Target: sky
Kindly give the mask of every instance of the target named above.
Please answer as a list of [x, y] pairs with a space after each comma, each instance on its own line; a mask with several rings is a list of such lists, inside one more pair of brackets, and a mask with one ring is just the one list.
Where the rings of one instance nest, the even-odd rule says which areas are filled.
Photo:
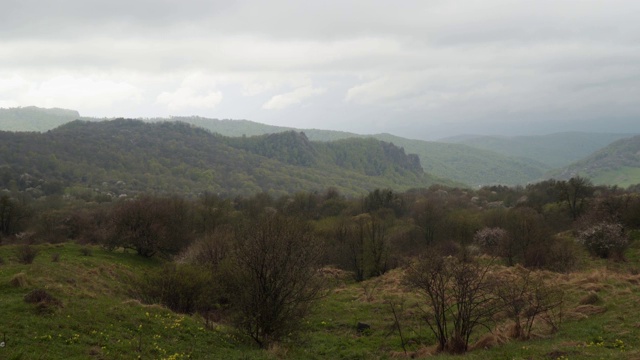
[[3, 0], [0, 13], [0, 107], [34, 106], [68, 108], [93, 117], [141, 117], [198, 116], [222, 119], [245, 119], [279, 126], [340, 130], [366, 134], [386, 132], [410, 138], [430, 140], [463, 134], [544, 134], [564, 131], [621, 132], [640, 133], [640, 0], [567, 1], [563, 0], [398, 0], [392, 1], [370, 0], [238, 0], [108, 0]]

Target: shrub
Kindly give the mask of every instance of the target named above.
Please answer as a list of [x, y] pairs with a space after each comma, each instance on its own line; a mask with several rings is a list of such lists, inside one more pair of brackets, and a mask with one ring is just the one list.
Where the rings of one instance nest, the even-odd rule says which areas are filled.
[[21, 264], [31, 264], [34, 260], [38, 254], [39, 252], [36, 248], [32, 247], [29, 245], [22, 245], [16, 249], [16, 256], [18, 260]]
[[92, 256], [92, 249], [90, 247], [86, 246], [85, 246], [80, 249], [81, 256]]
[[321, 254], [319, 244], [311, 235], [310, 228], [303, 223], [293, 219], [275, 215], [268, 215], [259, 220], [257, 224], [242, 228], [236, 235], [237, 247], [235, 251], [232, 271], [225, 277], [232, 291], [236, 325], [256, 342], [260, 347], [265, 348], [285, 337], [292, 336], [299, 328], [312, 303], [323, 294], [323, 285], [317, 275], [317, 267]]
[[43, 289], [35, 289], [24, 296], [24, 301], [28, 303], [36, 304], [36, 309], [38, 313], [44, 314], [53, 312], [57, 308], [62, 306], [62, 302], [49, 293]]
[[486, 227], [479, 230], [475, 233], [472, 240], [486, 252], [492, 255], [500, 255], [501, 248], [504, 244], [509, 235], [507, 231], [501, 228], [497, 227]]
[[189, 265], [166, 264], [159, 270], [145, 274], [137, 284], [138, 298], [147, 303], [160, 303], [175, 312], [191, 314], [196, 312], [205, 313], [224, 302], [218, 287], [212, 273], [204, 267]]
[[484, 264], [469, 258], [465, 260], [450, 256], [444, 257], [436, 251], [432, 250], [423, 255], [420, 259], [407, 268], [404, 279], [409, 286], [416, 290], [426, 306], [424, 319], [438, 342], [438, 351], [445, 351], [458, 354], [467, 352], [470, 336], [477, 327], [486, 326], [498, 309], [499, 304], [497, 296], [493, 293], [488, 276], [491, 264]]
[[602, 222], [588, 228], [580, 232], [577, 237], [577, 241], [585, 246], [590, 253], [601, 258], [607, 258], [614, 257], [619, 259], [623, 259], [623, 253], [629, 243], [628, 238], [625, 233], [622, 225], [618, 223], [612, 223]]

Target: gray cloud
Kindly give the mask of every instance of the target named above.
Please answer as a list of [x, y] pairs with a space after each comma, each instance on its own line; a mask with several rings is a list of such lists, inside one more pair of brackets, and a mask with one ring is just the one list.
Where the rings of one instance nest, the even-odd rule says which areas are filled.
[[609, 122], [608, 131], [640, 131], [632, 120], [640, 115], [637, 99], [640, 86], [640, 3], [633, 1], [553, 1], [471, 0], [454, 2], [441, 0], [396, 2], [377, 0], [308, 2], [304, 1], [170, 1], [8, 0], [0, 13], [0, 106], [62, 106], [77, 109], [84, 115], [109, 116], [152, 116], [190, 114], [215, 117], [242, 118], [290, 126], [325, 128], [362, 132], [394, 132], [406, 136], [432, 138], [461, 132], [514, 133], [537, 130], [543, 132], [600, 129], [599, 122]]

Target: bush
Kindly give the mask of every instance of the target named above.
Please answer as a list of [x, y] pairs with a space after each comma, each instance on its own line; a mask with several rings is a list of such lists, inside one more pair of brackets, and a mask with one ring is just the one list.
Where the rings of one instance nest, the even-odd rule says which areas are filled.
[[577, 241], [585, 246], [591, 254], [603, 258], [607, 258], [614, 257], [622, 260], [624, 251], [628, 247], [629, 241], [625, 233], [622, 225], [618, 223], [612, 223], [602, 222], [588, 228], [580, 232], [577, 237]]
[[203, 314], [225, 302], [224, 298], [219, 291], [211, 271], [203, 267], [190, 265], [166, 264], [159, 270], [145, 274], [137, 285], [138, 297], [144, 302], [161, 304], [175, 312], [191, 314], [198, 312]]
[[497, 227], [486, 227], [474, 233], [473, 240], [482, 250], [491, 255], [501, 255], [502, 248], [507, 240], [509, 235], [507, 231], [501, 228]]
[[58, 299], [43, 289], [36, 289], [25, 295], [24, 300], [26, 303], [36, 304], [36, 309], [38, 313], [44, 314], [48, 314], [53, 312], [57, 308], [62, 307], [62, 302]]
[[322, 253], [318, 242], [311, 235], [310, 228], [303, 223], [293, 219], [275, 215], [268, 215], [259, 220], [257, 224], [243, 227], [236, 235], [237, 248], [235, 250], [232, 271], [225, 277], [233, 295], [233, 307], [237, 326], [254, 340], [260, 347], [265, 348], [285, 337], [293, 336], [299, 328], [312, 303], [323, 294], [323, 285], [317, 275], [317, 266]]
[[424, 319], [438, 342], [437, 350], [457, 354], [465, 353], [468, 349], [469, 339], [474, 330], [479, 327], [487, 327], [492, 317], [499, 309], [499, 303], [488, 277], [492, 263], [481, 263], [471, 258], [463, 259], [450, 256], [444, 257], [433, 248], [406, 269], [404, 281], [417, 292], [424, 303], [426, 309], [422, 309], [426, 315]]
[[36, 248], [32, 247], [29, 245], [25, 245], [18, 247], [16, 250], [16, 256], [18, 260], [19, 263], [24, 264], [31, 264], [34, 260], [38, 254], [39, 252]]

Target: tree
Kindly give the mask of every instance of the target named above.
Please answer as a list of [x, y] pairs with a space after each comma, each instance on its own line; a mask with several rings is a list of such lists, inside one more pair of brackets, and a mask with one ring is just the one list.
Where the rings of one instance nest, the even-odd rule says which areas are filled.
[[134, 200], [121, 202], [114, 209], [111, 215], [110, 233], [106, 245], [110, 248], [122, 247], [135, 250], [141, 256], [150, 257], [158, 253], [165, 255], [175, 255], [192, 241], [191, 221], [190, 208], [185, 200], [176, 197], [166, 198], [147, 197]]
[[25, 209], [16, 201], [12, 199], [7, 195], [2, 195], [0, 198], [0, 235], [4, 235], [6, 236], [16, 234], [20, 229], [20, 223], [26, 215]]
[[315, 274], [321, 255], [319, 242], [311, 236], [310, 228], [300, 221], [275, 214], [264, 215], [254, 224], [244, 226], [236, 235], [237, 246], [234, 253], [233, 270], [228, 276], [229, 286], [233, 287], [232, 294], [232, 305], [236, 311], [236, 324], [262, 348], [266, 348], [272, 343], [292, 334], [298, 329], [311, 304], [323, 294], [323, 286]]
[[561, 201], [566, 201], [573, 219], [576, 220], [582, 213], [587, 198], [593, 194], [593, 186], [590, 180], [576, 175], [567, 181], [559, 181], [557, 185], [559, 189], [559, 193]]

